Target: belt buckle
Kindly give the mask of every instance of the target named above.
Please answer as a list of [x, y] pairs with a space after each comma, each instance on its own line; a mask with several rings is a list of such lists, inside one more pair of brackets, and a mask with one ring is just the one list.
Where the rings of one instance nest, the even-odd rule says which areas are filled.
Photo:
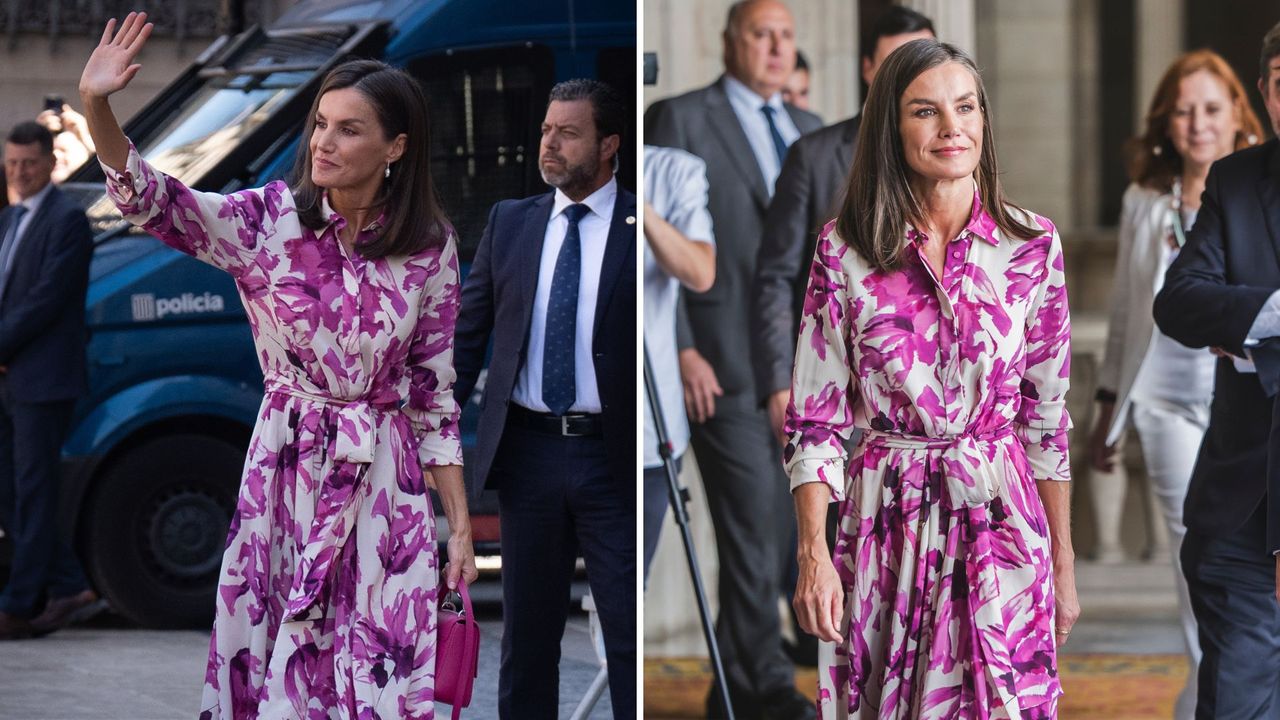
[[567, 414], [559, 417], [561, 428], [561, 436], [574, 437], [578, 434], [570, 432], [569, 417]]

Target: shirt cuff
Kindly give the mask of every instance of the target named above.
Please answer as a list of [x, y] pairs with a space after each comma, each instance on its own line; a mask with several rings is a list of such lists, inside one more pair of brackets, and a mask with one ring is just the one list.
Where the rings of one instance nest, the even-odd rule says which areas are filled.
[[1245, 344], [1254, 344], [1263, 339], [1271, 337], [1280, 336], [1280, 289], [1270, 295], [1255, 319], [1246, 337]]
[[798, 486], [819, 481], [829, 487], [832, 502], [842, 502], [845, 498], [845, 463], [839, 459], [822, 459], [813, 458], [794, 461], [788, 469], [790, 478], [790, 489], [793, 493]]

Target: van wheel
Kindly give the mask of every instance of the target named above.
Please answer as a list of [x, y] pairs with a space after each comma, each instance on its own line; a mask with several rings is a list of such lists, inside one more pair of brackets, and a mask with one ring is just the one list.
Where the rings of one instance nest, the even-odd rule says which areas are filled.
[[110, 466], [93, 493], [85, 537], [86, 558], [96, 585], [116, 611], [142, 626], [159, 628], [208, 626], [213, 616], [216, 585], [230, 521], [234, 511], [245, 450], [225, 441], [203, 435], [183, 434], [154, 439], [127, 452]]

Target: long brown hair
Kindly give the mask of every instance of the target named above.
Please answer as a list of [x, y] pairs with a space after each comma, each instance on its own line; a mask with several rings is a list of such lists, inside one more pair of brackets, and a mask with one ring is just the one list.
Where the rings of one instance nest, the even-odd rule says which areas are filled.
[[1038, 226], [1026, 224], [1014, 216], [1015, 209], [1005, 197], [1001, 188], [985, 89], [974, 62], [958, 47], [932, 39], [918, 39], [905, 44], [890, 54], [880, 68], [870, 88], [863, 112], [855, 155], [836, 225], [839, 236], [871, 265], [882, 270], [893, 270], [900, 266], [906, 242], [907, 223], [922, 223], [924, 213], [920, 201], [913, 195], [909, 181], [912, 173], [905, 159], [899, 127], [900, 123], [899, 101], [912, 81], [924, 72], [948, 62], [957, 62], [974, 76], [983, 123], [983, 144], [976, 174], [979, 197], [985, 210], [1004, 234], [1024, 239], [1042, 236], [1045, 231]]
[[374, 239], [357, 245], [358, 253], [369, 259], [395, 255], [411, 255], [432, 247], [442, 246], [450, 231], [449, 223], [440, 207], [430, 171], [430, 140], [426, 98], [419, 83], [405, 72], [375, 60], [353, 60], [334, 68], [325, 78], [306, 119], [301, 148], [295, 163], [292, 187], [300, 221], [310, 229], [320, 229], [327, 221], [320, 207], [324, 190], [315, 184], [311, 175], [312, 160], [309, 140], [315, 129], [315, 121], [321, 97], [331, 90], [354, 88], [368, 101], [374, 110], [385, 138], [389, 141], [402, 133], [407, 137], [403, 156], [391, 166], [390, 175], [381, 185], [372, 207], [384, 209], [386, 216]]
[[1233, 147], [1238, 150], [1260, 142], [1263, 131], [1261, 123], [1249, 104], [1247, 93], [1229, 64], [1219, 55], [1211, 50], [1203, 49], [1185, 53], [1173, 61], [1160, 80], [1147, 112], [1144, 133], [1131, 139], [1127, 145], [1129, 175], [1133, 182], [1161, 192], [1170, 192], [1174, 178], [1183, 174], [1183, 160], [1168, 136], [1170, 120], [1176, 108], [1182, 79], [1199, 71], [1206, 71], [1221, 81], [1228, 90], [1232, 106], [1240, 124]]

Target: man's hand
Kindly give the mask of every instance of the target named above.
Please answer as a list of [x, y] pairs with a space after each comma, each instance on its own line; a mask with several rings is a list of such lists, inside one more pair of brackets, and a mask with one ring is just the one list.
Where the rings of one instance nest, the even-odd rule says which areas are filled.
[[1115, 466], [1116, 445], [1107, 445], [1107, 438], [1112, 422], [1114, 411], [1114, 402], [1100, 402], [1098, 416], [1090, 440], [1090, 463], [1093, 469], [1106, 473], [1114, 472]]
[[790, 390], [779, 390], [770, 395], [767, 401], [767, 408], [770, 424], [781, 446], [785, 446], [787, 438], [784, 429], [787, 408], [790, 401]]
[[715, 397], [725, 394], [718, 383], [713, 367], [693, 348], [687, 348], [679, 352], [679, 363], [688, 415], [694, 422], [702, 423], [715, 415]]

